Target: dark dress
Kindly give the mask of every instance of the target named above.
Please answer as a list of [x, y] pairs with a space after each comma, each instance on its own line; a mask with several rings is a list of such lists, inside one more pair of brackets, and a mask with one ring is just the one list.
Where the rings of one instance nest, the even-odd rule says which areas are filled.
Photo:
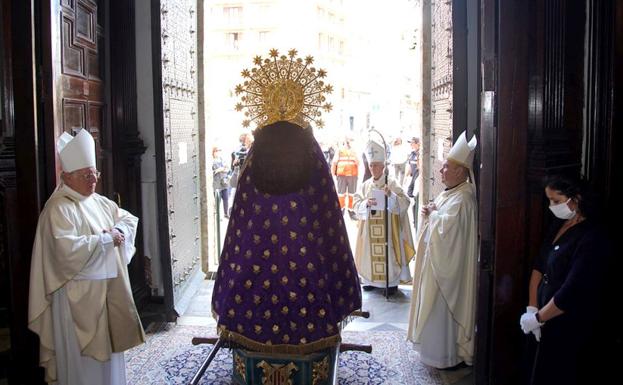
[[212, 308], [217, 315], [218, 331], [222, 337], [256, 351], [278, 353], [305, 354], [335, 345], [340, 340], [339, 323], [353, 311], [361, 308], [361, 293], [359, 281], [331, 174], [320, 147], [316, 144], [314, 151], [315, 167], [308, 185], [299, 192], [282, 195], [262, 194], [253, 184], [250, 170], [253, 160], [253, 147], [250, 151], [247, 164], [242, 170], [217, 274], [212, 300]]
[[527, 384], [562, 384], [569, 385], [583, 383], [590, 365], [591, 355], [595, 355], [594, 344], [602, 307], [604, 280], [608, 257], [608, 249], [606, 239], [594, 224], [586, 220], [570, 228], [553, 244], [553, 240], [564, 221], [556, 220], [545, 239], [540, 255], [535, 264], [534, 269], [542, 273], [543, 277], [537, 291], [538, 308], [543, 308], [553, 297], [555, 305], [565, 313], [547, 321], [541, 328], [542, 334], [540, 343], [536, 343], [532, 335], [528, 338], [531, 352], [527, 361]]

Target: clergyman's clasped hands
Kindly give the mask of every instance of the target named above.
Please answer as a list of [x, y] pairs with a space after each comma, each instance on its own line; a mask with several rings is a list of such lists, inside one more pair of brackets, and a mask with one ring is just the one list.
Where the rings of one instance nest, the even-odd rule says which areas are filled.
[[544, 323], [538, 322], [536, 314], [539, 310], [534, 306], [527, 306], [526, 311], [520, 318], [520, 324], [522, 331], [526, 334], [532, 332], [534, 335], [537, 341], [540, 341], [541, 333], [541, 327]]
[[114, 246], [120, 246], [125, 240], [124, 234], [116, 228], [112, 228], [110, 229], [104, 229], [103, 231], [104, 233], [108, 233], [112, 236]]

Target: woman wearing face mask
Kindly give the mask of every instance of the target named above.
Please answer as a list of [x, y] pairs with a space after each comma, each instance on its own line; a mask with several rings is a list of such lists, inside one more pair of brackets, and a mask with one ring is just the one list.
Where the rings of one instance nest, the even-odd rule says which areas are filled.
[[607, 241], [595, 223], [587, 193], [581, 190], [580, 185], [562, 177], [557, 176], [548, 178], [545, 184], [545, 193], [549, 201], [549, 208], [556, 218], [545, 238], [540, 254], [536, 259], [531, 275], [529, 287], [529, 300], [526, 312], [520, 317], [520, 324], [524, 333], [529, 335], [529, 350], [532, 350], [527, 361], [526, 379], [529, 384], [567, 384], [585, 383], [580, 370], [587, 367], [588, 354], [595, 355], [595, 350], [589, 345], [598, 331], [601, 306], [608, 256]]

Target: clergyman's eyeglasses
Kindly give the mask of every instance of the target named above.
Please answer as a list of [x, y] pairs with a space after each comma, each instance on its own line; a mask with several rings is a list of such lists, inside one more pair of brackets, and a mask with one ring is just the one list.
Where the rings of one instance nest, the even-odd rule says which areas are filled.
[[101, 172], [99, 171], [95, 171], [97, 172], [92, 173], [94, 172], [83, 174], [79, 174], [78, 177], [83, 178], [88, 181], [88, 180], [95, 179], [99, 179], [101, 175]]

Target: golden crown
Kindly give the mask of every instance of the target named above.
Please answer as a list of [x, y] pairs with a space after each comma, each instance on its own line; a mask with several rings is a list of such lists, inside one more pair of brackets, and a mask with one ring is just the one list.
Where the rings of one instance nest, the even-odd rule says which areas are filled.
[[235, 107], [238, 112], [246, 108], [243, 126], [248, 127], [252, 120], [260, 127], [282, 120], [290, 121], [304, 127], [312, 120], [319, 127], [323, 127], [324, 123], [320, 118], [322, 109], [328, 112], [332, 110], [332, 105], [326, 102], [325, 94], [333, 92], [333, 87], [322, 80], [326, 75], [326, 71], [322, 69], [317, 70], [310, 66], [314, 60], [312, 56], [308, 56], [304, 59], [296, 57], [298, 52], [294, 49], [288, 51], [288, 55], [280, 55], [277, 49], [271, 49], [267, 59], [257, 55], [253, 60], [255, 67], [250, 70], [244, 69], [241, 74], [246, 80], [235, 88], [236, 95], [242, 94], [241, 100]]

